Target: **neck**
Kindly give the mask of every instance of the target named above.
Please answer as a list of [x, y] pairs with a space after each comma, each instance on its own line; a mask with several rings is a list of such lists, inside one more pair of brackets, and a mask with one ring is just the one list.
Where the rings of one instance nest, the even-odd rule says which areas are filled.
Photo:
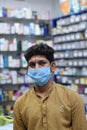
[[43, 94], [43, 96], [47, 96], [45, 95], [47, 94], [49, 89], [52, 85], [53, 81], [51, 78], [48, 83], [42, 87], [40, 87], [36, 85], [35, 86], [35, 90], [37, 94]]

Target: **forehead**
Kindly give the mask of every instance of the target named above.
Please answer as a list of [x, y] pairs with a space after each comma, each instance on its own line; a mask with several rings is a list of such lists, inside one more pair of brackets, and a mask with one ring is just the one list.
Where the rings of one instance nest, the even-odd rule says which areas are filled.
[[29, 60], [30, 61], [43, 60], [49, 61], [48, 60], [45, 56], [41, 55], [36, 55], [32, 56]]

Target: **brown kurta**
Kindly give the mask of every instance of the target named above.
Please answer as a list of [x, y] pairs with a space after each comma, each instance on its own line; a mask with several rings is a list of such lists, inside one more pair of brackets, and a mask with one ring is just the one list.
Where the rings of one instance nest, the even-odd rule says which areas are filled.
[[85, 117], [84, 106], [82, 100], [82, 98], [75, 92], [59, 84], [53, 83], [49, 91], [49, 93], [47, 97], [43, 99], [37, 95], [36, 94], [33, 88], [27, 92], [27, 93], [22, 96], [15, 102], [14, 109], [14, 130], [87, 130], [86, 127], [86, 121]]

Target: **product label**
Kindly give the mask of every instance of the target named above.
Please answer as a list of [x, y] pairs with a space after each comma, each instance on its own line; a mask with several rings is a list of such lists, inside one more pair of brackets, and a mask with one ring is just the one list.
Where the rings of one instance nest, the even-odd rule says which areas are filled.
[[60, 0], [60, 4], [61, 10], [64, 14], [69, 14], [70, 12], [69, 8], [69, 4], [68, 0]]
[[87, 0], [80, 0], [80, 4], [83, 6], [87, 6]]

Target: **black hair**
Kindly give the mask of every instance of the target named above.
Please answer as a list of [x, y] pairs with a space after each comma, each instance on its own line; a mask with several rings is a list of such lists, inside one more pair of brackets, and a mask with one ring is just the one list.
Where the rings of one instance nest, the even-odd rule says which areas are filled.
[[24, 55], [26, 60], [27, 60], [27, 63], [31, 57], [35, 55], [41, 55], [46, 57], [46, 59], [48, 59], [50, 63], [54, 61], [54, 49], [47, 45], [48, 44], [41, 43], [39, 44], [34, 45], [29, 48], [28, 49], [25, 53]]

